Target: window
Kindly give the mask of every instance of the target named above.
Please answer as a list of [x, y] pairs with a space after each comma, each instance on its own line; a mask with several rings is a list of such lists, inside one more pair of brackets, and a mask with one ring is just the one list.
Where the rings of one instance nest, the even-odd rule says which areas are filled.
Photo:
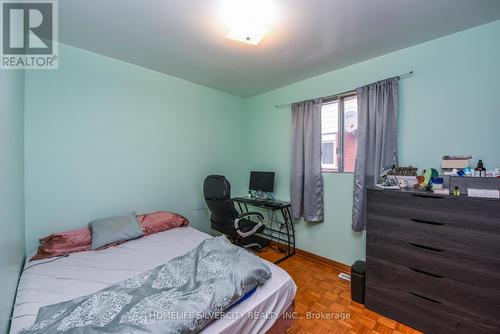
[[356, 95], [348, 95], [350, 96], [341, 97], [323, 104], [321, 117], [322, 125], [322, 156], [321, 160], [323, 172], [354, 172], [358, 131], [357, 122], [357, 99]]
[[328, 103], [324, 103], [322, 107], [321, 114], [322, 138], [322, 158], [321, 162], [323, 171], [324, 169], [333, 171], [338, 170], [338, 106], [338, 101], [333, 101]]

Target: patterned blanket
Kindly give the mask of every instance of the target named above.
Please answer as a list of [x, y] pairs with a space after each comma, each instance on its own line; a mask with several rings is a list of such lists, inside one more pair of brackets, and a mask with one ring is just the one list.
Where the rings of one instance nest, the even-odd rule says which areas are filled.
[[198, 332], [211, 321], [219, 316], [248, 292], [266, 281], [272, 275], [269, 267], [256, 256], [239, 247], [232, 245], [225, 236], [205, 240], [196, 248], [182, 256], [178, 257], [163, 265], [116, 284], [93, 294], [57, 304], [40, 308], [35, 324], [21, 333], [164, 333], [189, 333]]

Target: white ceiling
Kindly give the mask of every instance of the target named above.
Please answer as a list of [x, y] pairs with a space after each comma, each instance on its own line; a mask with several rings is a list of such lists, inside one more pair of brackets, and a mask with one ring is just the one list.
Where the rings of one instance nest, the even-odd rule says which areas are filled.
[[500, 18], [500, 0], [275, 0], [280, 16], [274, 30], [256, 47], [243, 45], [226, 39], [217, 14], [218, 0], [61, 0], [59, 4], [59, 40], [63, 43], [98, 53], [237, 95], [248, 97], [386, 53], [495, 20]]

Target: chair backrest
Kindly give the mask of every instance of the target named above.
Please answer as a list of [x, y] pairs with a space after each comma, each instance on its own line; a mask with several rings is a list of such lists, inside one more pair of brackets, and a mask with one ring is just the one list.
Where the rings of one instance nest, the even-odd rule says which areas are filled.
[[231, 198], [231, 189], [229, 181], [224, 176], [218, 175], [209, 175], [204, 181], [204, 186], [203, 188], [205, 201], [211, 213], [211, 218], [212, 228], [222, 233], [233, 235], [235, 234], [234, 225], [234, 220], [238, 217], [238, 212], [235, 208]]

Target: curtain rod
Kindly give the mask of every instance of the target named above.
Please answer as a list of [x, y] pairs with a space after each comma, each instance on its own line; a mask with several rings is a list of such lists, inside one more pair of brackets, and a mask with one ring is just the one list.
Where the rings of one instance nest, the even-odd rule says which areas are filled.
[[[332, 100], [335, 98], [343, 96], [350, 95], [354, 94], [356, 91], [355, 89], [353, 90], [347, 91], [340, 93], [323, 97], [321, 98], [324, 100]], [[412, 75], [415, 72], [412, 70], [408, 72], [397, 76], [395, 77], [399, 78], [399, 79], [407, 77]], [[279, 109], [291, 107], [291, 103], [287, 104], [275, 105], [275, 109]]]

